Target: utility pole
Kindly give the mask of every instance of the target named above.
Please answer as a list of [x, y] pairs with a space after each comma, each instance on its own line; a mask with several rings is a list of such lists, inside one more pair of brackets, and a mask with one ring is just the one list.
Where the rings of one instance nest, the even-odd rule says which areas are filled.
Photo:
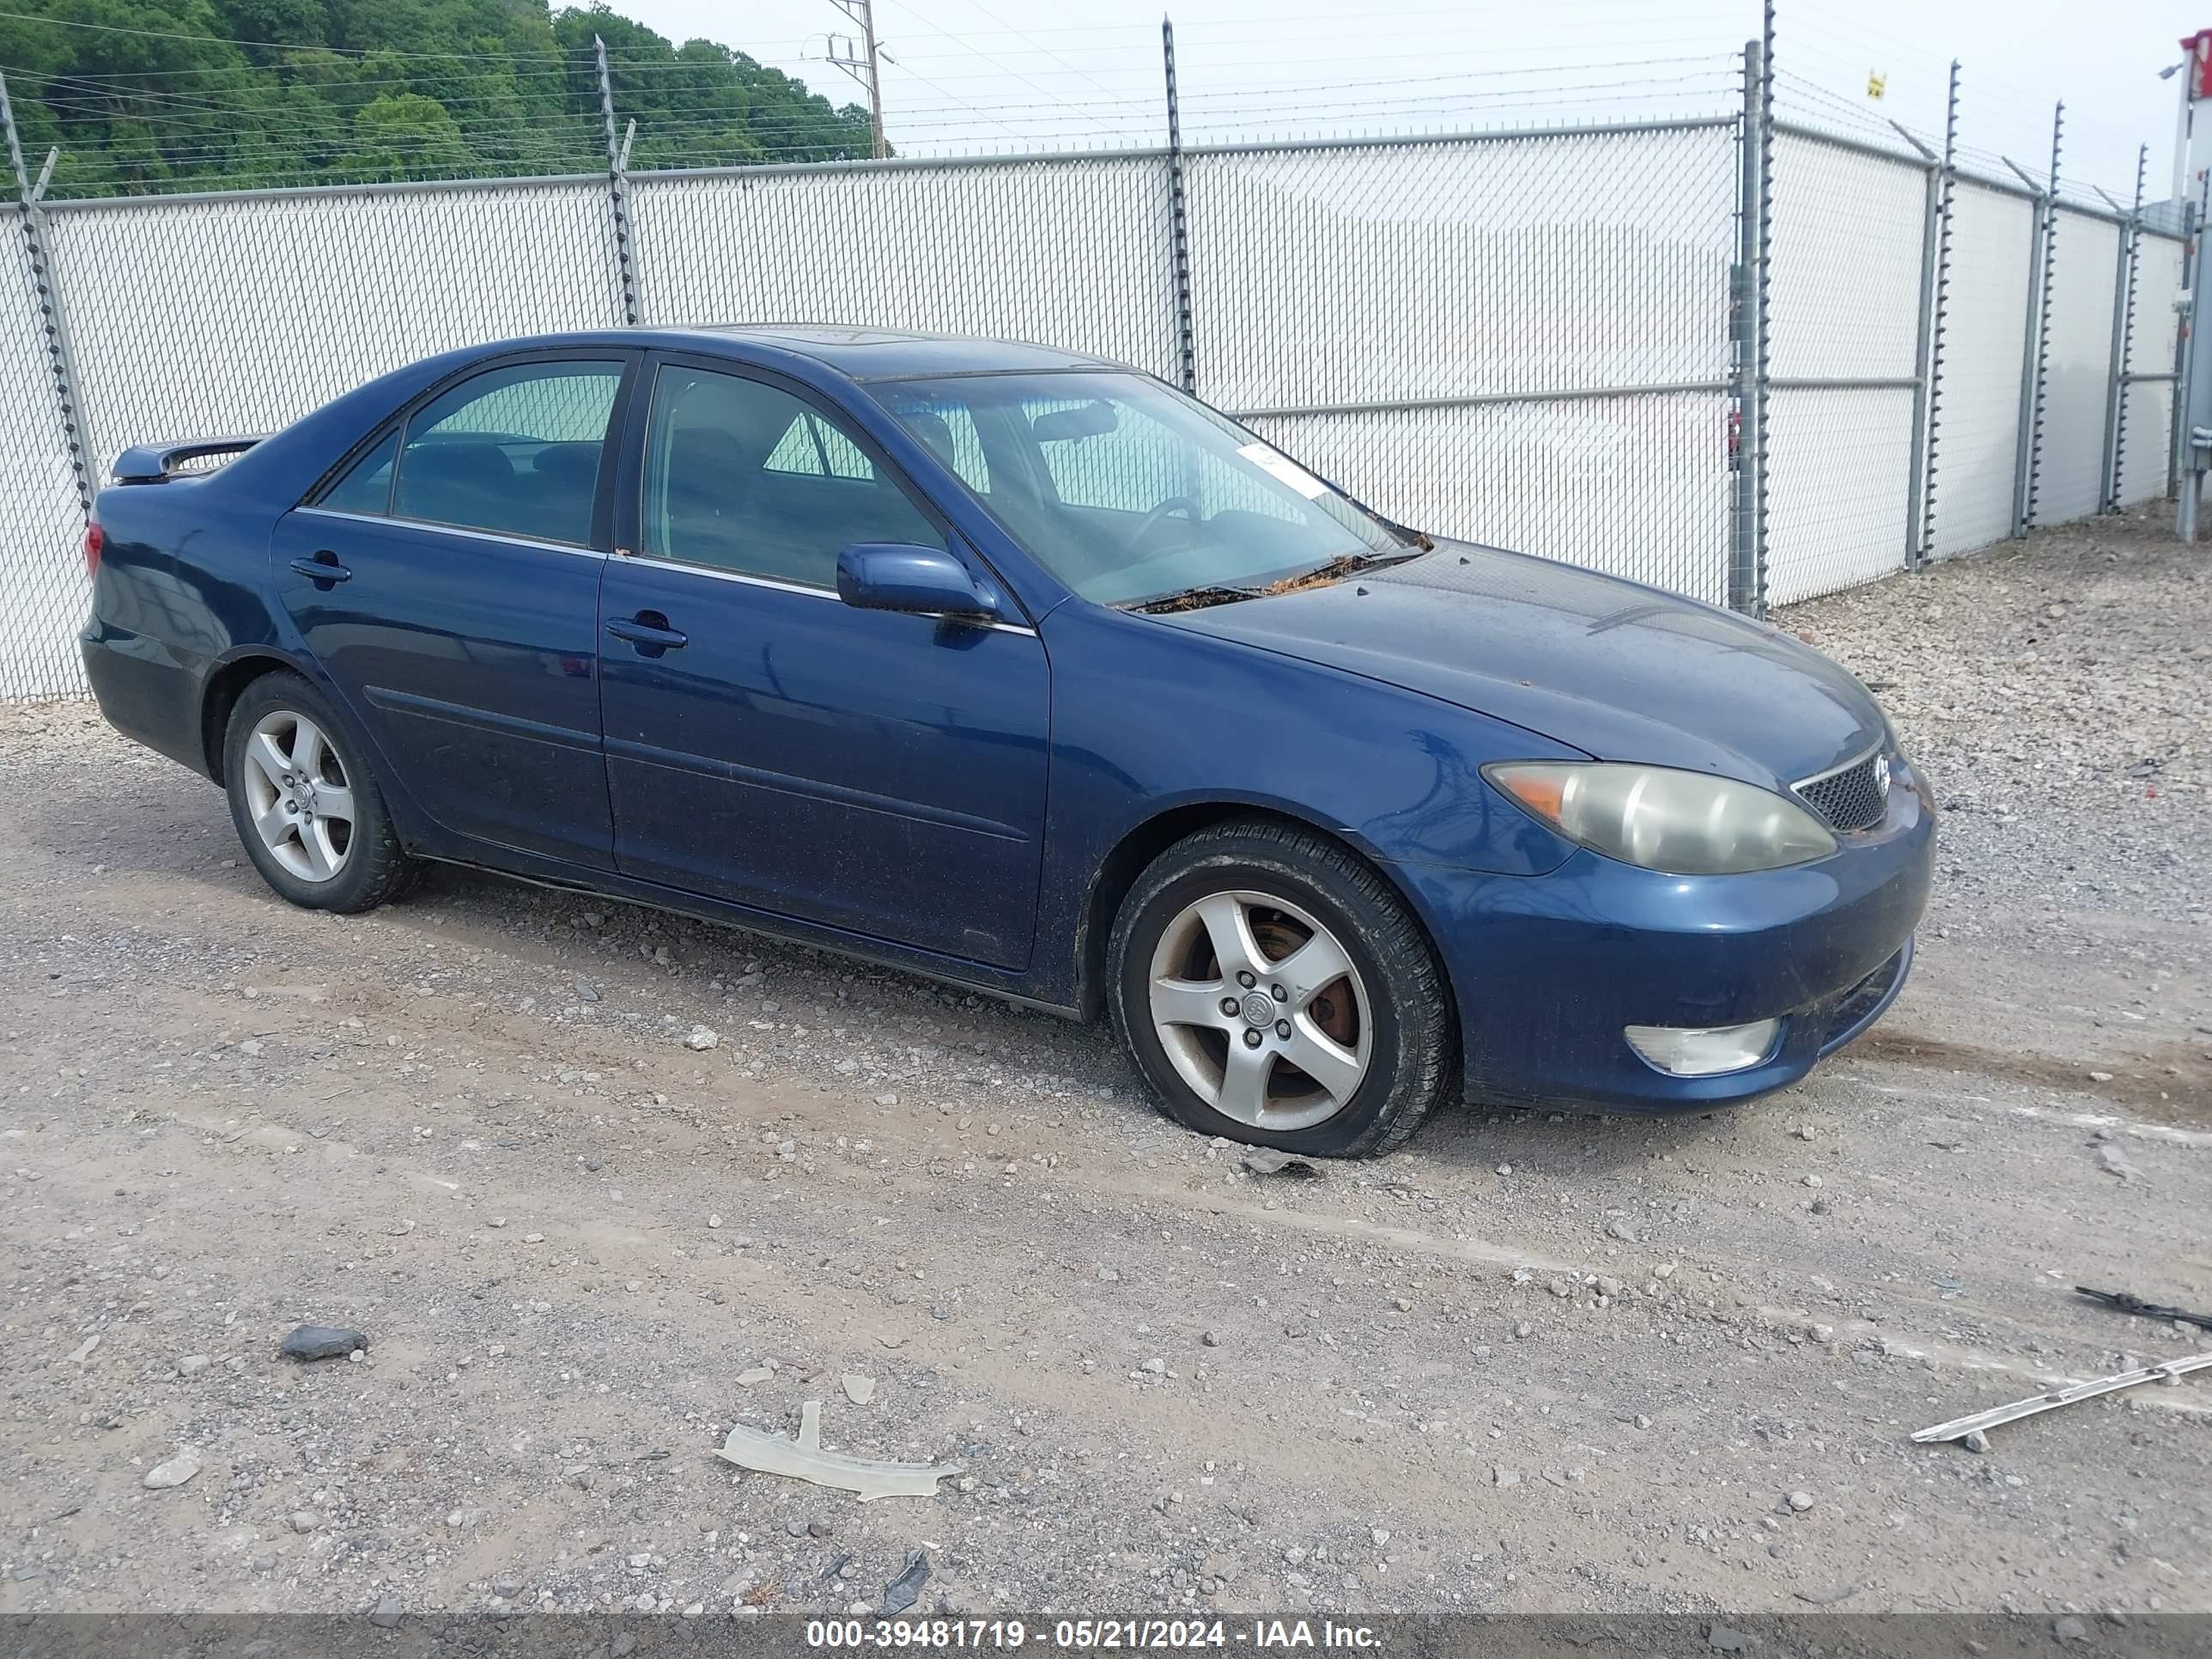
[[873, 21], [872, 0], [832, 0], [862, 31], [859, 40], [840, 36], [829, 37], [829, 61], [842, 70], [867, 91], [871, 110], [872, 153], [877, 160], [888, 156], [878, 63], [888, 55], [879, 46]]

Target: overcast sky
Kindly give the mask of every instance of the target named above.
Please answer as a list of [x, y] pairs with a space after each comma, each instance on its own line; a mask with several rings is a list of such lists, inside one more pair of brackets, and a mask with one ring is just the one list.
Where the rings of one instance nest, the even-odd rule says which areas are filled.
[[[1735, 96], [1731, 57], [1759, 27], [1758, 6], [1738, 0], [1388, 0], [1354, 8], [1330, 0], [1174, 0], [1186, 126], [1199, 137], [1279, 137], [1521, 125], [1531, 120], [1708, 112], [1729, 107]], [[2132, 187], [2136, 145], [2152, 145], [2150, 198], [2167, 193], [2176, 93], [2156, 72], [2179, 58], [2179, 37], [2212, 21], [2210, 0], [1782, 0], [1776, 61], [1784, 107], [1875, 133], [1891, 118], [1941, 137], [1946, 70], [1953, 55], [1964, 60], [1961, 138], [1984, 166], [2003, 154], [2039, 173], [2048, 164], [2051, 103], [2067, 100], [2067, 149], [2061, 173], [2123, 195]], [[1159, 0], [878, 0], [878, 29], [894, 61], [884, 69], [887, 125], [903, 153], [1157, 142], [1160, 128]], [[858, 92], [823, 57], [830, 33], [858, 33], [833, 0], [624, 0], [623, 9], [678, 40], [704, 34], [789, 70], [840, 102]], [[1869, 97], [1869, 75], [1885, 77], [1880, 101]]]

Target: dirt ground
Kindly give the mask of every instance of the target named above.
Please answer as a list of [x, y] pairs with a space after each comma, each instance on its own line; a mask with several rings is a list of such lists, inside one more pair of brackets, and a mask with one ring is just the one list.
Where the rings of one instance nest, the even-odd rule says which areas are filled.
[[[451, 872], [386, 913], [336, 921], [276, 902], [240, 855], [216, 791], [111, 736], [81, 707], [0, 710], [0, 1610], [314, 1610], [412, 1619], [443, 1609], [647, 1607], [676, 1615], [872, 1607], [917, 1550], [931, 1565], [920, 1610], [2212, 1610], [2212, 1372], [1996, 1430], [1987, 1453], [1911, 1446], [1911, 1430], [2071, 1379], [2212, 1347], [2212, 1336], [2122, 1316], [2074, 1296], [2077, 1282], [2212, 1310], [2212, 976], [2206, 973], [2212, 576], [2154, 522], [2099, 522], [1782, 616], [1876, 684], [1946, 806], [1941, 877], [1914, 981], [1880, 1031], [1795, 1090], [1744, 1109], [1660, 1122], [1460, 1111], [1382, 1162], [1264, 1177], [1154, 1115], [1106, 1035], [734, 932]], [[711, 1456], [730, 1423], [789, 1432], [817, 1399], [828, 1447], [965, 1466], [933, 1499], [854, 1500]], [[276, 1348], [302, 1319], [368, 1332], [366, 1356], [302, 1365]], [[161, 1490], [143, 1478], [188, 1448], [198, 1473]]]

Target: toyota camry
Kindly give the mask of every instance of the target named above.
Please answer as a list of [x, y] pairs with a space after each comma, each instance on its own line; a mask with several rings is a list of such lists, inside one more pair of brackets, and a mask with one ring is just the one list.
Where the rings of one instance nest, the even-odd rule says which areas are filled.
[[88, 530], [93, 612], [81, 640], [89, 681], [114, 727], [219, 784], [246, 853], [274, 892], [295, 905], [355, 913], [399, 897], [426, 860], [465, 865], [735, 923], [1083, 1018], [1106, 1015], [1165, 1109], [1193, 1129], [1314, 1155], [1379, 1153], [1449, 1099], [1643, 1112], [1708, 1109], [1788, 1085], [1877, 1019], [1904, 984], [1933, 863], [1931, 797], [1872, 696], [1848, 672], [1771, 627], [1647, 586], [1392, 523], [1234, 422], [1143, 374], [1094, 356], [984, 340], [837, 327], [585, 332], [446, 353], [357, 388], [276, 435], [149, 445], [119, 459]]

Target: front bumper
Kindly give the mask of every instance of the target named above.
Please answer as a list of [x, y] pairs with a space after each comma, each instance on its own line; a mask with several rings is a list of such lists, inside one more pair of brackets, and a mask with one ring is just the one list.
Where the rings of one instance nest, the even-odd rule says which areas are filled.
[[[1745, 875], [1689, 878], [1649, 872], [1583, 849], [1546, 877], [1499, 877], [1424, 866], [1395, 866], [1426, 914], [1443, 952], [1461, 1014], [1467, 1093], [1472, 1102], [1644, 1113], [1692, 1110], [1753, 1097], [1791, 1084], [1875, 1023], [1902, 988], [1912, 960], [1912, 933], [1925, 908], [1934, 866], [1934, 807], [1915, 770], [1898, 765], [1883, 823], [1814, 864]], [[1719, 1028], [1772, 1018], [1781, 1025], [1767, 1058], [1742, 1070], [1705, 1077], [1669, 1076], [1644, 1060], [1624, 1036], [1628, 1025]]]

